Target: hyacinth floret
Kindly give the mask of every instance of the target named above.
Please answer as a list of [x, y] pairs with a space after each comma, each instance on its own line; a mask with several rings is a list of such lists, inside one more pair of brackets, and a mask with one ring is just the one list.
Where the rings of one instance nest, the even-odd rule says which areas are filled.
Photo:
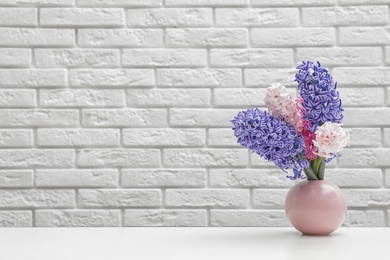
[[252, 108], [238, 113], [231, 121], [233, 125], [234, 134], [237, 138], [238, 143], [256, 153], [268, 161], [271, 161], [285, 172], [289, 167], [294, 166], [294, 176], [287, 176], [292, 179], [302, 178], [301, 170], [309, 165], [304, 156], [305, 152], [304, 140], [301, 134], [298, 134], [293, 126], [284, 121], [282, 117], [276, 118], [267, 112], [256, 108]]
[[296, 68], [299, 70], [295, 77], [295, 80], [298, 84], [299, 93], [303, 100], [302, 105], [306, 112], [303, 115], [303, 119], [310, 122], [309, 130], [315, 132], [318, 126], [322, 125], [325, 122], [341, 123], [343, 116], [342, 112], [344, 111], [341, 106], [342, 104], [337, 87], [337, 83], [334, 83], [332, 78], [327, 69], [321, 66], [321, 65], [318, 61], [316, 66], [311, 61], [304, 62]]

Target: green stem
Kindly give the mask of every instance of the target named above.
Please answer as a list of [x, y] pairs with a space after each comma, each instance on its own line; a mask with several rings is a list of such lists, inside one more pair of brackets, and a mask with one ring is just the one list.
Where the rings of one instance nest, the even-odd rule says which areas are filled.
[[314, 168], [314, 164], [315, 160], [311, 160], [313, 161], [310, 161], [310, 166], [313, 170]]
[[317, 176], [318, 176], [319, 171], [321, 163], [322, 163], [323, 159], [323, 157], [319, 157], [315, 159], [314, 167], [314, 171]]
[[319, 180], [323, 180], [324, 179], [325, 167], [325, 162], [323, 159], [322, 161], [319, 168], [318, 174], [318, 178]]
[[308, 180], [318, 180], [317, 176], [316, 175], [311, 167], [308, 167], [303, 169], [305, 174], [306, 174]]

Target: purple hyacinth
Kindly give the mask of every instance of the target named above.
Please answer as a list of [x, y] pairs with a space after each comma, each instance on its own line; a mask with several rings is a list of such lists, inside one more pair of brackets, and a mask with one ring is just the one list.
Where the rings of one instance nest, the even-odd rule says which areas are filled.
[[295, 77], [295, 80], [298, 84], [298, 88], [300, 95], [303, 99], [302, 107], [308, 112], [303, 114], [303, 118], [311, 123], [311, 127], [307, 127], [310, 131], [315, 132], [318, 126], [322, 125], [325, 122], [341, 123], [343, 116], [342, 112], [345, 111], [341, 108], [342, 103], [337, 90], [337, 83], [334, 83], [332, 78], [327, 69], [321, 66], [320, 62], [317, 62], [318, 66], [309, 61], [304, 62], [296, 68], [299, 70]]
[[233, 123], [234, 134], [237, 138], [239, 144], [251, 150], [267, 160], [272, 162], [284, 171], [293, 166], [294, 168], [294, 176], [287, 176], [292, 179], [302, 178], [301, 172], [303, 168], [309, 166], [307, 161], [304, 157], [305, 149], [303, 137], [297, 133], [293, 126], [284, 121], [281, 117], [276, 118], [267, 112], [259, 110], [258, 108], [248, 109], [249, 110], [239, 112], [231, 122]]

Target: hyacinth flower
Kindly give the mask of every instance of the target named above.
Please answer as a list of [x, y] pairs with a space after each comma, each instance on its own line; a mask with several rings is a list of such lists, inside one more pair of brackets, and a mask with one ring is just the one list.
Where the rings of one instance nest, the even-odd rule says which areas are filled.
[[315, 133], [314, 133], [309, 130], [311, 127], [311, 123], [304, 119], [303, 118], [303, 114], [307, 113], [305, 109], [302, 106], [303, 99], [299, 96], [296, 99], [296, 108], [299, 112], [298, 111], [302, 124], [302, 130], [301, 132], [304, 139], [306, 150], [305, 156], [306, 156], [308, 160], [312, 161], [313, 160], [317, 157], [316, 150], [317, 152], [317, 147], [315, 147], [313, 142], [316, 138], [316, 137]]
[[314, 133], [319, 126], [326, 122], [341, 123], [343, 116], [342, 112], [345, 111], [341, 108], [342, 103], [337, 90], [337, 83], [334, 83], [332, 78], [327, 69], [321, 66], [319, 62], [316, 63], [319, 65], [314, 65], [313, 62], [307, 61], [297, 67], [298, 71], [295, 77], [295, 80], [298, 84], [298, 88], [300, 96], [302, 99], [302, 106], [304, 110], [303, 119], [310, 123], [309, 130]]
[[302, 133], [304, 137], [306, 149], [306, 156], [310, 162], [310, 165], [318, 180], [324, 178], [325, 163], [329, 162], [334, 158], [342, 155], [339, 154], [343, 147], [349, 145], [349, 133], [343, 127], [341, 123], [343, 116], [342, 102], [337, 89], [337, 83], [334, 82], [332, 77], [327, 69], [321, 66], [318, 61], [316, 66], [314, 63], [309, 61], [303, 63], [297, 67], [298, 71], [294, 79], [298, 84], [299, 96], [297, 100], [297, 105], [300, 110], [302, 115], [303, 129]]
[[277, 83], [275, 84], [271, 84], [267, 89], [266, 95], [264, 99], [265, 105], [267, 106], [268, 110], [273, 116], [277, 118], [280, 116], [288, 123], [294, 127], [299, 134], [302, 130], [302, 120], [301, 111], [297, 107], [292, 97], [292, 94], [282, 85]]
[[285, 172], [291, 167], [293, 167], [294, 176], [287, 176], [292, 179], [305, 177], [301, 173], [303, 169], [309, 165], [307, 160], [304, 157], [305, 148], [302, 136], [296, 132], [295, 128], [289, 124], [281, 117], [276, 118], [267, 112], [256, 108], [254, 108], [239, 112], [231, 121], [233, 125], [234, 134], [237, 138], [239, 144], [251, 150], [267, 160], [272, 162]]
[[327, 69], [321, 66], [318, 61], [316, 66], [308, 60], [297, 67], [298, 71], [294, 79], [298, 84], [299, 95], [295, 100], [285, 87], [279, 84], [272, 84], [268, 89], [264, 100], [269, 112], [262, 111], [256, 108], [240, 112], [232, 121], [234, 133], [237, 138], [238, 143], [256, 153], [260, 156], [273, 163], [284, 171], [292, 167], [294, 176], [286, 176], [291, 179], [304, 178], [303, 171], [309, 180], [320, 180], [324, 179], [325, 163], [330, 162], [334, 157], [339, 157], [343, 147], [348, 146], [350, 136], [348, 131], [344, 129], [341, 123], [343, 116], [342, 104], [337, 87]]

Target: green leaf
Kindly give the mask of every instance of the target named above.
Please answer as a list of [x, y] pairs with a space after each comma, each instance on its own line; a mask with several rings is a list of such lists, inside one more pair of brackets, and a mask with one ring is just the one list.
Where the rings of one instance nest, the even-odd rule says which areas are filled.
[[317, 157], [315, 160], [314, 167], [313, 169], [316, 175], [318, 176], [319, 172], [319, 169], [321, 164], [323, 160], [323, 157]]
[[317, 176], [316, 175], [311, 167], [307, 167], [303, 169], [309, 181], [310, 180], [318, 180]]
[[319, 180], [323, 180], [324, 179], [325, 169], [325, 162], [326, 161], [322, 160], [320, 166], [319, 165], [318, 178]]

